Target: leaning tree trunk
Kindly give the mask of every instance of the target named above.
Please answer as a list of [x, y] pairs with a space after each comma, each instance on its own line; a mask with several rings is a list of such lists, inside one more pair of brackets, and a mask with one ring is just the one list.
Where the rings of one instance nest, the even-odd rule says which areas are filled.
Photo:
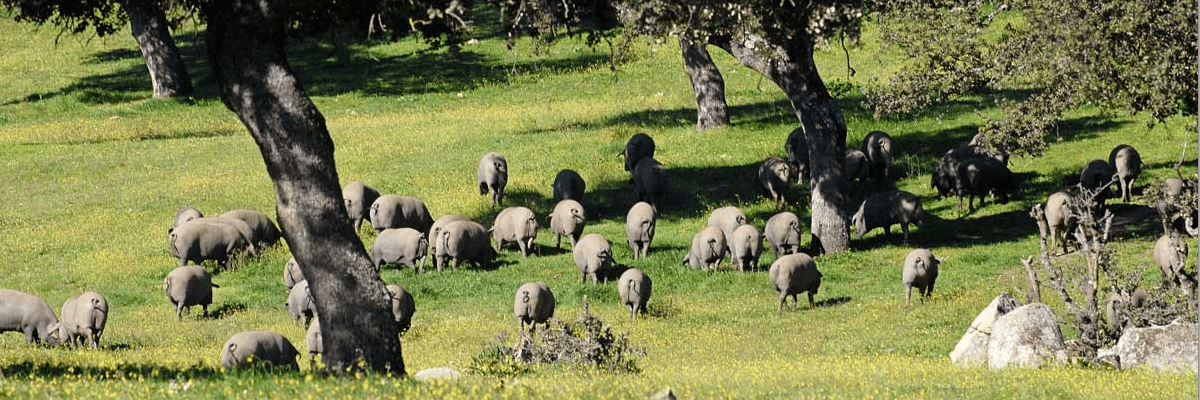
[[761, 73], [782, 89], [792, 105], [803, 129], [808, 146], [811, 177], [811, 213], [812, 253], [837, 253], [848, 249], [849, 233], [844, 204], [844, 158], [846, 135], [846, 125], [837, 101], [830, 96], [819, 74], [813, 58], [814, 42], [810, 39], [798, 38], [782, 44], [770, 43], [758, 36], [751, 36], [743, 40], [732, 40], [726, 37], [715, 37], [709, 41], [733, 55], [740, 63]]
[[696, 100], [697, 106], [697, 118], [696, 129], [699, 131], [729, 125], [729, 115], [724, 90], [725, 85], [721, 73], [713, 62], [704, 42], [697, 42], [681, 36], [680, 43], [683, 64], [686, 72], [689, 76]]
[[164, 9], [157, 0], [127, 0], [122, 3], [130, 19], [131, 31], [141, 51], [151, 77], [154, 98], [170, 98], [191, 96], [194, 91], [188, 72], [173, 38], [170, 33]]
[[333, 155], [334, 147], [322, 116], [303, 90], [285, 56], [286, 0], [232, 0], [215, 2], [206, 14], [209, 18], [207, 37], [208, 55], [223, 101], [240, 119], [257, 142], [275, 187], [278, 219], [285, 239], [309, 282], [322, 330], [325, 362], [329, 371], [340, 374], [365, 368], [403, 375], [405, 370], [398, 333], [384, 283], [375, 271], [363, 245], [347, 221]]

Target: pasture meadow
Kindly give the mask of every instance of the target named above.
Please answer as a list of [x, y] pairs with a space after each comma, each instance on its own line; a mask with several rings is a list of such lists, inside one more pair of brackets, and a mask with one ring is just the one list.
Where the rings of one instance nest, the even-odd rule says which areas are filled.
[[[338, 379], [312, 372], [306, 355], [298, 372], [222, 372], [218, 347], [242, 329], [272, 329], [303, 349], [304, 328], [286, 313], [282, 268], [289, 255], [285, 244], [218, 274], [210, 319], [201, 319], [197, 307], [178, 320], [160, 285], [174, 265], [165, 237], [176, 209], [189, 204], [212, 216], [237, 207], [273, 213], [273, 189], [254, 141], [216, 97], [204, 60], [203, 35], [191, 29], [176, 33], [199, 94], [190, 101], [150, 100], [150, 85], [137, 48], [127, 35], [99, 38], [69, 36], [0, 18], [0, 71], [0, 286], [40, 295], [57, 310], [65, 299], [84, 290], [100, 290], [110, 301], [109, 323], [98, 350], [31, 347], [16, 333], [0, 334], [0, 398], [641, 398], [670, 387], [680, 398], [1197, 398], [1197, 376], [1077, 365], [1021, 370], [959, 369], [947, 356], [978, 311], [1002, 291], [1022, 296], [1028, 285], [1019, 259], [1037, 252], [1037, 229], [1028, 208], [1073, 182], [1084, 164], [1124, 142], [1138, 148], [1146, 164], [1132, 203], [1113, 206], [1126, 217], [1110, 243], [1122, 268], [1146, 270], [1145, 287], [1159, 281], [1149, 253], [1160, 228], [1141, 191], [1176, 173], [1171, 169], [1188, 141], [1183, 173], [1196, 173], [1195, 130], [1181, 117], [1148, 129], [1143, 116], [1116, 115], [1086, 108], [1075, 112], [1048, 138], [1052, 143], [1042, 158], [1013, 157], [1011, 168], [1023, 182], [1014, 201], [958, 212], [956, 199], [939, 199], [927, 182], [942, 152], [968, 140], [992, 109], [968, 99], [914, 117], [874, 119], [857, 90], [873, 78], [886, 79], [900, 61], [874, 42], [870, 28], [848, 55], [858, 73], [850, 77], [840, 48], [820, 52], [823, 76], [842, 100], [852, 147], [872, 130], [884, 130], [896, 139], [898, 187], [920, 196], [932, 220], [913, 230], [909, 244], [876, 230], [851, 243], [852, 252], [817, 257], [824, 278], [816, 305], [775, 314], [776, 294], [767, 282], [768, 252], [755, 272], [690, 270], [679, 262], [712, 208], [737, 204], [760, 229], [775, 210], [749, 179], [763, 158], [783, 154], [783, 140], [797, 123], [790, 106], [776, 87], [724, 54], [713, 53], [726, 81], [733, 126], [700, 133], [694, 131], [694, 100], [674, 41], [637, 40], [616, 72], [609, 69], [607, 50], [564, 39], [534, 57], [526, 42], [509, 51], [502, 37], [485, 36], [456, 56], [412, 41], [355, 45], [351, 65], [334, 65], [327, 42], [293, 41], [292, 60], [330, 128], [342, 183], [361, 180], [384, 192], [420, 197], [436, 217], [456, 212], [489, 226], [495, 212], [473, 184], [476, 162], [487, 151], [503, 152], [511, 165], [506, 204], [528, 206], [544, 217], [553, 207], [549, 184], [559, 169], [576, 169], [587, 182], [588, 231], [608, 237], [620, 266], [642, 268], [655, 280], [649, 314], [630, 322], [612, 283], [582, 285], [567, 244], [557, 250], [547, 229], [540, 231], [537, 254], [524, 259], [511, 247], [501, 251], [499, 268], [416, 273], [411, 269], [384, 268], [382, 279], [405, 286], [416, 297], [417, 313], [402, 342], [408, 373], [445, 365], [466, 372], [472, 359], [501, 332], [516, 333], [511, 296], [521, 281], [546, 281], [558, 299], [556, 317], [570, 320], [581, 314], [585, 295], [591, 311], [646, 352], [632, 374], [559, 366], [537, 366], [530, 373], [504, 378], [466, 373], [458, 381], [425, 383], [378, 374]], [[638, 131], [653, 135], [672, 182], [648, 259], [632, 261], [624, 237], [624, 214], [635, 198], [618, 154], [627, 138]], [[931, 300], [906, 309], [899, 271], [904, 255], [915, 246], [929, 247], [944, 263]], [[1064, 322], [1070, 317], [1048, 291], [1042, 294]], [[790, 205], [807, 222], [807, 204]], [[807, 198], [807, 187], [792, 190], [791, 198]], [[369, 247], [375, 235], [364, 228], [360, 235]]]

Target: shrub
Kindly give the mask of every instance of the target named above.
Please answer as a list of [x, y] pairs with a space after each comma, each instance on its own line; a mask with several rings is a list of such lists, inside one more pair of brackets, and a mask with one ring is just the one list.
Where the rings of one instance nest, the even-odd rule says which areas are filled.
[[583, 313], [572, 322], [564, 322], [555, 318], [532, 332], [521, 332], [515, 345], [507, 345], [507, 335], [503, 332], [498, 334], [495, 342], [486, 346], [472, 361], [469, 370], [482, 375], [504, 377], [520, 375], [530, 371], [532, 365], [551, 365], [560, 364], [578, 367], [588, 367], [623, 373], [636, 373], [640, 371], [636, 364], [636, 357], [645, 357], [645, 351], [634, 347], [629, 342], [627, 333], [613, 334], [609, 325], [590, 313], [585, 296]]

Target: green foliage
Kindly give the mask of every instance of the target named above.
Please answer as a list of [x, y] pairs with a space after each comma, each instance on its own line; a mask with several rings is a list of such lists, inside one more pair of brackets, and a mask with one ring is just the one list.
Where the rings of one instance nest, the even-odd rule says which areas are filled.
[[933, 2], [896, 0], [882, 2], [881, 38], [909, 57], [904, 70], [886, 82], [877, 82], [869, 89], [872, 106], [878, 114], [919, 112], [933, 104], [956, 99], [956, 95], [986, 93], [1003, 112], [998, 116], [988, 116], [979, 131], [988, 136], [991, 142], [1034, 155], [1043, 154], [1046, 135], [1055, 130], [1065, 113], [1087, 104], [1133, 114], [1144, 112], [1151, 116], [1147, 123], [1161, 122], [1176, 114], [1196, 115], [1196, 1], [1113, 2], [1098, 0], [1057, 2], [1021, 1], [995, 3], [975, 0], [964, 2]]

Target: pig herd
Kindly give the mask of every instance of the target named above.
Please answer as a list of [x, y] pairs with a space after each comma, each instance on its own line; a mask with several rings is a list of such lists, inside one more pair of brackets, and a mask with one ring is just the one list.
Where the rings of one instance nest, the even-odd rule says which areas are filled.
[[[432, 256], [435, 270], [458, 269], [465, 263], [491, 268], [507, 244], [526, 258], [536, 252], [533, 244], [541, 225], [534, 210], [516, 205], [500, 209], [490, 228], [461, 215], [448, 214], [434, 220], [424, 202], [414, 197], [382, 193], [357, 180], [344, 186], [343, 197], [349, 221], [358, 233], [366, 220], [377, 236], [369, 252], [376, 271], [386, 265], [406, 265], [424, 274], [427, 257]], [[765, 246], [776, 256], [768, 269], [769, 284], [778, 292], [777, 314], [782, 312], [789, 295], [795, 308], [798, 294], [806, 293], [811, 307], [823, 279], [814, 259], [800, 250], [803, 225], [799, 216], [787, 210], [787, 191], [794, 182], [802, 185], [811, 170], [803, 130], [798, 128], [787, 137], [784, 147], [787, 158], [771, 157], [760, 163], [755, 176], [764, 197], [773, 201], [779, 211], [768, 219], [761, 231], [735, 206], [713, 209], [705, 225], [696, 232], [681, 263], [694, 269], [716, 271], [727, 256], [733, 270], [756, 271]], [[181, 319], [186, 308], [199, 305], [206, 317], [216, 285], [201, 263], [212, 260], [219, 270], [229, 268], [231, 257], [241, 252], [253, 256], [281, 240], [280, 231], [263, 212], [235, 209], [209, 218], [192, 206], [179, 209], [168, 233], [168, 248], [179, 265], [164, 278], [162, 288]], [[851, 219], [854, 237], [860, 239], [870, 230], [900, 225], [906, 243], [910, 224], [920, 226], [925, 216], [919, 196], [893, 188], [889, 172], [895, 143], [885, 132], [869, 132], [860, 147], [845, 150], [846, 192], [869, 191]], [[64, 302], [59, 321], [47, 303], [35, 295], [5, 289], [0, 290], [0, 331], [21, 331], [30, 343], [86, 342], [95, 349], [105, 326], [109, 304], [101, 293], [85, 292]], [[545, 219], [559, 249], [566, 236], [583, 284], [590, 279], [594, 286], [615, 266], [611, 241], [599, 233], [585, 233], [588, 218], [583, 199], [587, 187], [580, 173], [568, 169], [558, 172], [551, 184], [556, 205]], [[964, 196], [970, 210], [992, 195], [1004, 203], [1017, 187], [1007, 163], [1007, 153], [986, 149], [978, 138], [947, 151], [934, 168], [930, 185], [941, 196], [958, 196], [960, 213]], [[668, 187], [668, 169], [654, 158], [655, 144], [650, 136], [640, 132], [630, 138], [621, 154], [637, 199], [626, 215], [626, 238], [633, 260], [646, 258], [654, 238], [659, 206]], [[1087, 164], [1080, 175], [1079, 193], [1094, 194], [1102, 206], [1110, 186], [1118, 187], [1122, 201], [1127, 201], [1142, 164], [1135, 148], [1123, 145], [1113, 150], [1107, 162], [1097, 159]], [[251, 331], [235, 334], [221, 349], [222, 364], [229, 369], [252, 362], [292, 366], [300, 352], [282, 335], [269, 331]], [[321, 353], [320, 323], [304, 275], [293, 257], [283, 268], [289, 314], [308, 327], [306, 338], [309, 357]], [[553, 317], [556, 297], [544, 282], [526, 282], [516, 289], [513, 314], [522, 328], [543, 324]], [[914, 249], [904, 258], [900, 271], [907, 305], [915, 287], [922, 302], [932, 294], [941, 261], [926, 249]], [[479, 160], [477, 182], [481, 195], [488, 196], [492, 207], [503, 207], [510, 165], [502, 154], [490, 151]], [[653, 289], [650, 276], [638, 268], [627, 268], [615, 282], [621, 303], [629, 309], [631, 319], [645, 311]], [[1064, 190], [1050, 195], [1044, 211], [1055, 247], [1067, 250], [1065, 234], [1073, 231], [1077, 218], [1066, 211], [1072, 194]], [[1155, 256], [1166, 280], [1178, 275], [1188, 250], [1186, 243], [1168, 234], [1155, 247]], [[401, 333], [408, 330], [416, 310], [413, 295], [400, 285], [387, 285], [395, 319]]]

